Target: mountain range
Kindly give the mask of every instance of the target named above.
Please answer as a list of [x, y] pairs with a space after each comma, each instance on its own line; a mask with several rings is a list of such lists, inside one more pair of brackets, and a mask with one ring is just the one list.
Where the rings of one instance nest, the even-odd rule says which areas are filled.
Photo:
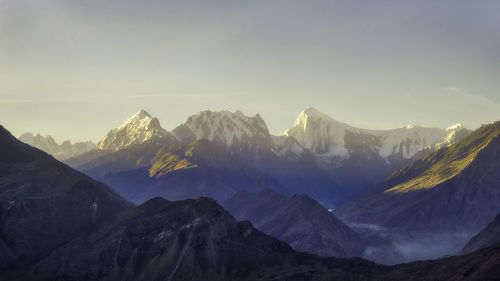
[[[339, 122], [315, 109], [316, 108], [308, 108], [302, 112], [294, 123], [293, 127], [280, 134], [281, 135], [295, 138], [300, 144], [329, 162], [340, 162], [344, 159], [352, 158], [357, 151], [362, 150], [368, 152], [372, 152], [388, 162], [396, 162], [411, 158], [422, 149], [435, 149], [449, 145], [461, 139], [470, 132], [460, 124], [456, 124], [444, 130], [437, 128], [431, 128], [409, 125], [402, 128], [387, 130], [369, 130], [353, 127], [345, 123]], [[355, 150], [356, 145], [364, 148]]]
[[[96, 174], [97, 170], [108, 171], [110, 166], [117, 166], [111, 170], [113, 174], [120, 172], [138, 175], [134, 170], [151, 164], [153, 157], [145, 157], [139, 164], [122, 169], [123, 163], [112, 163], [105, 158], [119, 159], [112, 154], [129, 149], [134, 150], [135, 145], [146, 143], [181, 144], [186, 146], [196, 141], [207, 140], [227, 151], [239, 164], [274, 180], [290, 194], [305, 193], [329, 208], [335, 207], [359, 195], [377, 184], [393, 172], [443, 146], [447, 146], [460, 140], [470, 132], [459, 125], [444, 130], [435, 128], [413, 127], [382, 131], [360, 129], [338, 122], [313, 108], [309, 108], [302, 112], [292, 128], [277, 136], [271, 135], [263, 119], [258, 114], [252, 117], [247, 116], [240, 112], [206, 110], [190, 116], [185, 122], [168, 132], [161, 127], [158, 119], [141, 110], [126, 120], [122, 125], [112, 130], [98, 144], [99, 150], [88, 152], [64, 161], [72, 166], [102, 180], [115, 187], [114, 175]], [[137, 202], [165, 194], [152, 192], [139, 198], [129, 198]], [[150, 190], [148, 180], [144, 177], [137, 188]], [[158, 152], [157, 146], [142, 154], [152, 155]], [[184, 198], [192, 198], [206, 193], [186, 194]], [[99, 163], [108, 162], [108, 168], [100, 167]], [[170, 199], [182, 199], [178, 196]]]
[[97, 145], [91, 142], [92, 141], [78, 142], [73, 144], [67, 140], [59, 144], [49, 135], [43, 136], [39, 134], [39, 133], [35, 135], [31, 133], [25, 133], [19, 136], [19, 140], [32, 146], [40, 149], [52, 155], [60, 160], [64, 160], [97, 149]]
[[18, 141], [4, 128], [0, 126], [0, 208], [1, 218], [0, 277], [5, 280], [282, 280], [483, 280], [495, 280], [500, 274], [500, 244], [470, 254], [433, 261], [410, 263], [391, 267], [378, 265], [361, 259], [322, 258], [312, 255], [296, 252], [285, 243], [262, 233], [254, 228], [250, 222], [238, 222], [212, 199], [202, 198], [173, 202], [160, 198], [154, 198], [138, 206], [132, 204], [106, 186], [63, 164], [41, 151]]
[[486, 226], [500, 210], [500, 156], [500, 121], [480, 128], [458, 143], [437, 151], [392, 174], [379, 188], [379, 190], [352, 202], [336, 210], [337, 214], [348, 221], [377, 224], [387, 227], [397, 227], [409, 230], [414, 230], [434, 232], [477, 232]]
[[[441, 151], [452, 151], [455, 146], [465, 146], [474, 135], [459, 124], [443, 129], [408, 126], [398, 129], [381, 131], [360, 129], [337, 121], [313, 108], [308, 108], [300, 114], [293, 127], [276, 136], [270, 134], [266, 124], [260, 115], [248, 116], [239, 111], [202, 111], [189, 117], [186, 121], [169, 132], [162, 128], [158, 119], [141, 110], [110, 131], [98, 144], [98, 148], [65, 160], [67, 164], [108, 185], [132, 202], [140, 204], [159, 196], [173, 201], [208, 196], [222, 203], [243, 191], [252, 194], [268, 189], [281, 193], [283, 197], [298, 199], [297, 194], [302, 194], [326, 208], [335, 209], [335, 214], [357, 233], [358, 239], [341, 239], [350, 235], [331, 236], [328, 229], [316, 228], [318, 235], [299, 227], [288, 216], [278, 217], [274, 224], [282, 223], [282, 233], [262, 226], [258, 217], [236, 217], [251, 220], [262, 230], [288, 242], [296, 249], [322, 255], [347, 256], [361, 256], [381, 263], [392, 264], [404, 261], [434, 258], [459, 252], [466, 242], [492, 219], [496, 212], [482, 208], [483, 203], [488, 208], [497, 208], [495, 185], [498, 180], [490, 178], [491, 191], [483, 198], [472, 188], [464, 188], [462, 197], [451, 188], [438, 192], [398, 192], [393, 196], [387, 190], [392, 183], [399, 185], [420, 178], [426, 180], [427, 172], [419, 176], [415, 171], [438, 160], [446, 161], [427, 170], [436, 172], [434, 178], [446, 178], [449, 166], [455, 167]], [[316, 223], [311, 215], [306, 223], [331, 225], [326, 218]], [[300, 231], [302, 236], [287, 236], [286, 228]], [[433, 251], [417, 250], [438, 242], [441, 247], [433, 247]], [[282, 215], [285, 205], [275, 206], [276, 214]], [[329, 247], [333, 240], [337, 240], [339, 246]], [[258, 197], [257, 206], [266, 200]], [[296, 216], [301, 211], [294, 209]], [[294, 204], [300, 205], [297, 199]]]

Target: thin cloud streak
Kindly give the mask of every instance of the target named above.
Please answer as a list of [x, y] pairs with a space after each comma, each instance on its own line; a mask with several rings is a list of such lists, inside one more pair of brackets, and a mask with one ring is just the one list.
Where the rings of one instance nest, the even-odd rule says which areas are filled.
[[34, 100], [26, 99], [22, 99], [9, 98], [5, 99], [0, 99], [0, 104], [7, 104], [24, 103], [32, 103], [33, 101]]
[[469, 91], [462, 88], [454, 87], [447, 87], [446, 90], [447, 90], [453, 94], [465, 98], [470, 99], [474, 101], [478, 101], [487, 105], [499, 106], [500, 104], [500, 103], [493, 100], [487, 96], [481, 93], [473, 93]]

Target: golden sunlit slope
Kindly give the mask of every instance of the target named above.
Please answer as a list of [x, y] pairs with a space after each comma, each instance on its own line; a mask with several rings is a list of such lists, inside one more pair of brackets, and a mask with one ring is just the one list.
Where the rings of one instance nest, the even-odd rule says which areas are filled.
[[335, 210], [337, 216], [349, 222], [375, 224], [384, 226], [401, 228], [414, 231], [433, 232], [473, 233], [482, 229], [493, 219], [500, 209], [500, 122], [496, 122], [481, 127], [457, 144], [437, 151], [403, 169], [396, 172], [371, 193], [350, 202]]
[[131, 201], [141, 203], [158, 196], [171, 200], [176, 200], [206, 196], [219, 200], [227, 199], [240, 190], [257, 191], [266, 187], [286, 192], [284, 188], [278, 181], [248, 165], [235, 156], [223, 145], [203, 139], [188, 144], [161, 140], [144, 143], [120, 150], [111, 152], [96, 159], [87, 165], [90, 169], [86, 170], [87, 173], [108, 184]]
[[236, 160], [231, 155], [224, 147], [215, 143], [205, 140], [199, 140], [188, 144], [174, 144], [162, 146], [157, 152], [155, 156], [152, 158], [149, 170], [149, 176], [152, 178], [159, 178], [176, 171], [199, 168], [209, 168], [228, 169], [226, 170], [234, 169]]
[[157, 155], [153, 158], [149, 172], [150, 177], [160, 177], [174, 171], [186, 169], [197, 168], [199, 164], [195, 164], [189, 161], [187, 158], [192, 158], [195, 145], [194, 143], [187, 147], [180, 144], [174, 145], [170, 147], [169, 151], [167, 151], [163, 148], [158, 151]]
[[479, 129], [460, 142], [449, 147], [437, 151], [426, 157], [403, 169], [396, 172], [387, 179], [385, 186], [389, 188], [384, 192], [390, 192], [401, 193], [432, 188], [456, 176], [473, 162], [476, 158], [479, 152], [489, 145], [493, 138], [497, 137], [500, 133], [500, 121], [488, 126], [484, 126]]

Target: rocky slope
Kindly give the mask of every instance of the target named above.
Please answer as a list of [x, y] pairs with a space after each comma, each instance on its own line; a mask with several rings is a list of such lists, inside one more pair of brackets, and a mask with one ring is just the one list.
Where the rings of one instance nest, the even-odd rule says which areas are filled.
[[500, 214], [494, 218], [492, 222], [489, 223], [486, 228], [485, 228], [472, 238], [465, 246], [462, 251], [462, 253], [470, 253], [480, 249], [484, 248], [500, 243]]
[[324, 258], [295, 252], [288, 245], [258, 231], [248, 222], [237, 222], [215, 202], [207, 198], [174, 202], [169, 202], [163, 199], [157, 198], [128, 211], [108, 226], [70, 243], [62, 246], [47, 257], [20, 271], [10, 271], [4, 276], [26, 280], [43, 280], [47, 278], [55, 280], [318, 280], [496, 280], [500, 271], [500, 244], [469, 255], [438, 260], [405, 264], [392, 267], [381, 266], [359, 259], [348, 259]]
[[264, 232], [290, 244], [296, 250], [316, 254], [322, 256], [349, 257], [360, 256], [363, 250], [363, 243], [356, 233], [317, 202], [306, 195], [295, 195], [288, 197], [269, 189], [265, 189], [256, 193], [249, 193], [245, 191], [240, 191], [230, 199], [222, 203], [223, 207], [227, 210], [238, 220], [249, 220], [258, 229]]
[[407, 167], [396, 172], [382, 184], [378, 191], [359, 199], [340, 208], [336, 212], [339, 216], [350, 222], [377, 224], [387, 227], [396, 227], [413, 231], [468, 233], [478, 232], [492, 220], [500, 208], [500, 175], [498, 171], [500, 167], [500, 121], [483, 127], [471, 134], [459, 143], [437, 151]]
[[63, 160], [83, 154], [93, 150], [97, 149], [97, 146], [93, 143], [89, 141], [83, 142], [78, 142], [73, 144], [69, 141], [65, 140], [62, 144], [58, 144], [50, 135], [43, 136], [39, 134], [34, 135], [31, 133], [24, 133], [17, 138], [25, 143], [42, 150], [52, 155], [58, 159]]
[[0, 242], [0, 268], [4, 268], [13, 263], [28, 263], [39, 258], [46, 256], [61, 245], [67, 243], [79, 235], [98, 227], [103, 223], [115, 217], [131, 204], [104, 185], [99, 183], [59, 162], [47, 154], [17, 140], [6, 130], [0, 126], [0, 215], [1, 219]]
[[500, 246], [494, 246], [468, 255], [435, 261], [414, 263], [391, 267], [380, 266], [360, 259], [325, 259], [312, 255], [297, 253], [285, 243], [257, 231], [249, 222], [238, 222], [213, 200], [206, 198], [173, 202], [158, 198], [153, 199], [140, 206], [133, 206], [103, 185], [58, 162], [46, 154], [19, 142], [0, 126], [0, 204], [1, 216], [0, 279], [6, 280], [257, 280], [495, 280], [500, 274]]

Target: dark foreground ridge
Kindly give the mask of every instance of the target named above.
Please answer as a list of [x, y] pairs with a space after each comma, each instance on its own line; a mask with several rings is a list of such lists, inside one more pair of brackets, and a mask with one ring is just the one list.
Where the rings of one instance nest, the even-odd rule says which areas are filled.
[[0, 280], [280, 280], [496, 280], [500, 274], [500, 244], [467, 255], [439, 260], [406, 264], [393, 267], [381, 266], [362, 259], [347, 259], [325, 258], [296, 252], [287, 244], [258, 231], [248, 222], [238, 222], [210, 197], [171, 202], [160, 198], [154, 198], [139, 206], [134, 206], [102, 184], [70, 168], [44, 153], [19, 142], [0, 126], [0, 216], [2, 221], [0, 228]]

